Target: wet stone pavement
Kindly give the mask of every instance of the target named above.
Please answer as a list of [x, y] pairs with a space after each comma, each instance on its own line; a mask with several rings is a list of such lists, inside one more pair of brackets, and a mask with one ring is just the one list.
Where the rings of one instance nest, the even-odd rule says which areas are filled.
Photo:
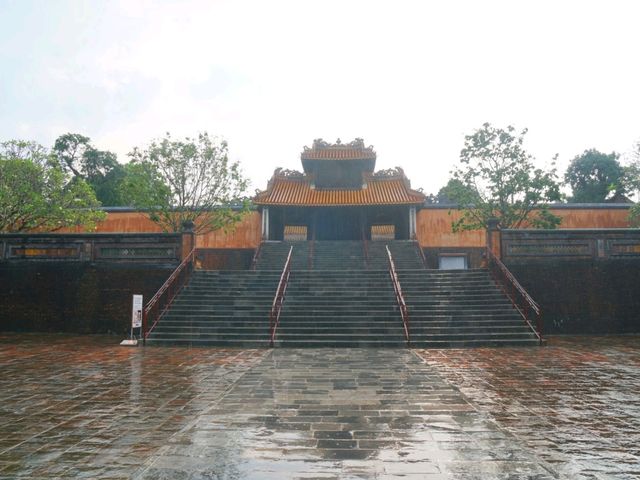
[[548, 346], [537, 349], [422, 350], [416, 351], [449, 382], [460, 390], [477, 409], [488, 413], [493, 420], [514, 436], [526, 447], [548, 463], [558, 472], [571, 479], [640, 479], [640, 336], [622, 337], [552, 337]]
[[259, 350], [118, 347], [115, 337], [0, 335], [0, 478], [271, 479], [383, 479], [387, 478], [424, 479], [617, 479], [640, 478], [640, 337], [563, 339], [555, 338], [545, 348], [449, 350], [369, 350], [365, 349]]

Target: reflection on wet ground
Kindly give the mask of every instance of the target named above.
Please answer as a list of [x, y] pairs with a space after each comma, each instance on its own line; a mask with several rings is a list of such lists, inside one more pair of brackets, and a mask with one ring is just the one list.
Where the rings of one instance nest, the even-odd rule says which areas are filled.
[[475, 407], [489, 414], [499, 425], [518, 438], [521, 443], [568, 478], [621, 478], [640, 478], [640, 336], [621, 337], [553, 337], [547, 347], [530, 349], [421, 350], [417, 352], [448, 381], [460, 390]]
[[550, 346], [539, 349], [409, 350], [326, 349], [308, 350], [252, 350], [119, 347], [113, 337], [1, 335], [0, 344], [0, 478], [165, 478], [169, 479], [298, 478], [398, 478], [455, 479], [640, 478], [640, 338], [553, 339]]

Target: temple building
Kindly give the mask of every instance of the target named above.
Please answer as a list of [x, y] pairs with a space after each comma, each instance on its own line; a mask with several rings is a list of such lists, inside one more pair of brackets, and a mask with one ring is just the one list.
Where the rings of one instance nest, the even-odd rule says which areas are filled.
[[267, 189], [256, 196], [253, 201], [261, 211], [261, 231], [263, 240], [354, 240], [385, 238], [402, 240], [416, 238], [416, 212], [425, 202], [424, 194], [412, 189], [409, 181], [401, 168], [375, 171], [376, 153], [371, 146], [366, 147], [363, 140], [359, 139], [343, 144], [338, 140], [334, 145], [319, 139], [315, 140], [311, 148], [305, 146], [301, 156], [303, 172], [277, 169], [268, 184]]

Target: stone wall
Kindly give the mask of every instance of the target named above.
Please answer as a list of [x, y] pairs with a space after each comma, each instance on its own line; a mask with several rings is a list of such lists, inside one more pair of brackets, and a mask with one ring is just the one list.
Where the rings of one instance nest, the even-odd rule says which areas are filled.
[[128, 330], [130, 323], [132, 294], [143, 294], [146, 301], [151, 298], [180, 262], [182, 250], [182, 236], [171, 234], [0, 234], [0, 331], [19, 331], [101, 333], [111, 332], [122, 333]]
[[578, 334], [640, 333], [640, 229], [611, 229], [610, 230], [506, 231], [502, 232], [501, 248], [503, 261], [523, 286], [542, 307], [546, 333]]
[[82, 333], [122, 333], [127, 332], [130, 324], [132, 294], [143, 294], [145, 302], [151, 298], [168, 277], [175, 267], [166, 265], [96, 264], [73, 262], [58, 262], [33, 261], [17, 263], [3, 262], [0, 266], [0, 331], [69, 332]]

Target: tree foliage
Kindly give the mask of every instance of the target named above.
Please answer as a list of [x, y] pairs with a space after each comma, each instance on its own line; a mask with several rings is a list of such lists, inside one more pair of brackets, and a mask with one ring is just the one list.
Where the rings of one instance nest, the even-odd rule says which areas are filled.
[[96, 210], [99, 205], [91, 188], [84, 180], [66, 182], [64, 174], [44, 147], [33, 142], [15, 141], [0, 143], [0, 232], [39, 231], [53, 231], [64, 227], [81, 225], [89, 229], [94, 228], [97, 221], [102, 220], [105, 216], [103, 212]]
[[619, 155], [614, 152], [606, 154], [592, 148], [575, 157], [571, 162], [565, 174], [565, 182], [571, 187], [573, 194], [569, 201], [577, 203], [601, 203], [611, 196], [617, 194], [625, 194], [625, 170], [618, 161]]
[[467, 205], [472, 204], [476, 204], [478, 200], [478, 194], [471, 186], [465, 185], [457, 178], [450, 178], [446, 185], [441, 188], [436, 195], [429, 195], [428, 200], [431, 203], [443, 205], [457, 205], [462, 204]]
[[[164, 139], [154, 141], [143, 150], [137, 148], [131, 153], [132, 165], [139, 169], [137, 178], [131, 180], [131, 186], [140, 181], [146, 189], [153, 190], [153, 185], [165, 184], [167, 189], [157, 191], [158, 195], [148, 198], [135, 198], [136, 207], [148, 210], [151, 219], [157, 223], [166, 231], [179, 232], [185, 223], [192, 222], [195, 226], [196, 233], [201, 234], [222, 228], [225, 229], [234, 225], [248, 209], [248, 202], [243, 199], [247, 186], [247, 181], [243, 176], [238, 163], [229, 161], [226, 141], [212, 140], [206, 132], [193, 139], [175, 140], [167, 133]], [[241, 208], [231, 208], [235, 205]]]
[[625, 169], [625, 173], [626, 185], [629, 192], [634, 192], [638, 195], [636, 197], [637, 203], [631, 207], [629, 215], [630, 224], [633, 226], [640, 227], [640, 149], [640, 141], [638, 141], [632, 154], [630, 164]]
[[561, 198], [554, 167], [547, 171], [534, 167], [534, 159], [523, 147], [526, 129], [518, 133], [512, 125], [503, 130], [487, 123], [466, 138], [460, 156], [460, 164], [452, 173], [456, 184], [451, 193], [462, 212], [461, 218], [453, 223], [454, 231], [486, 228], [489, 218], [498, 218], [500, 228], [518, 228], [524, 226], [539, 228], [555, 228], [560, 222], [560, 218], [552, 214], [548, 209], [548, 203]]
[[117, 161], [117, 157], [113, 152], [99, 150], [93, 146], [89, 137], [74, 133], [67, 133], [57, 138], [54, 144], [53, 153], [61, 168], [70, 179], [83, 179], [92, 187], [98, 200], [104, 205], [112, 206], [127, 205], [118, 195], [118, 186], [124, 177], [125, 173], [123, 166]]

